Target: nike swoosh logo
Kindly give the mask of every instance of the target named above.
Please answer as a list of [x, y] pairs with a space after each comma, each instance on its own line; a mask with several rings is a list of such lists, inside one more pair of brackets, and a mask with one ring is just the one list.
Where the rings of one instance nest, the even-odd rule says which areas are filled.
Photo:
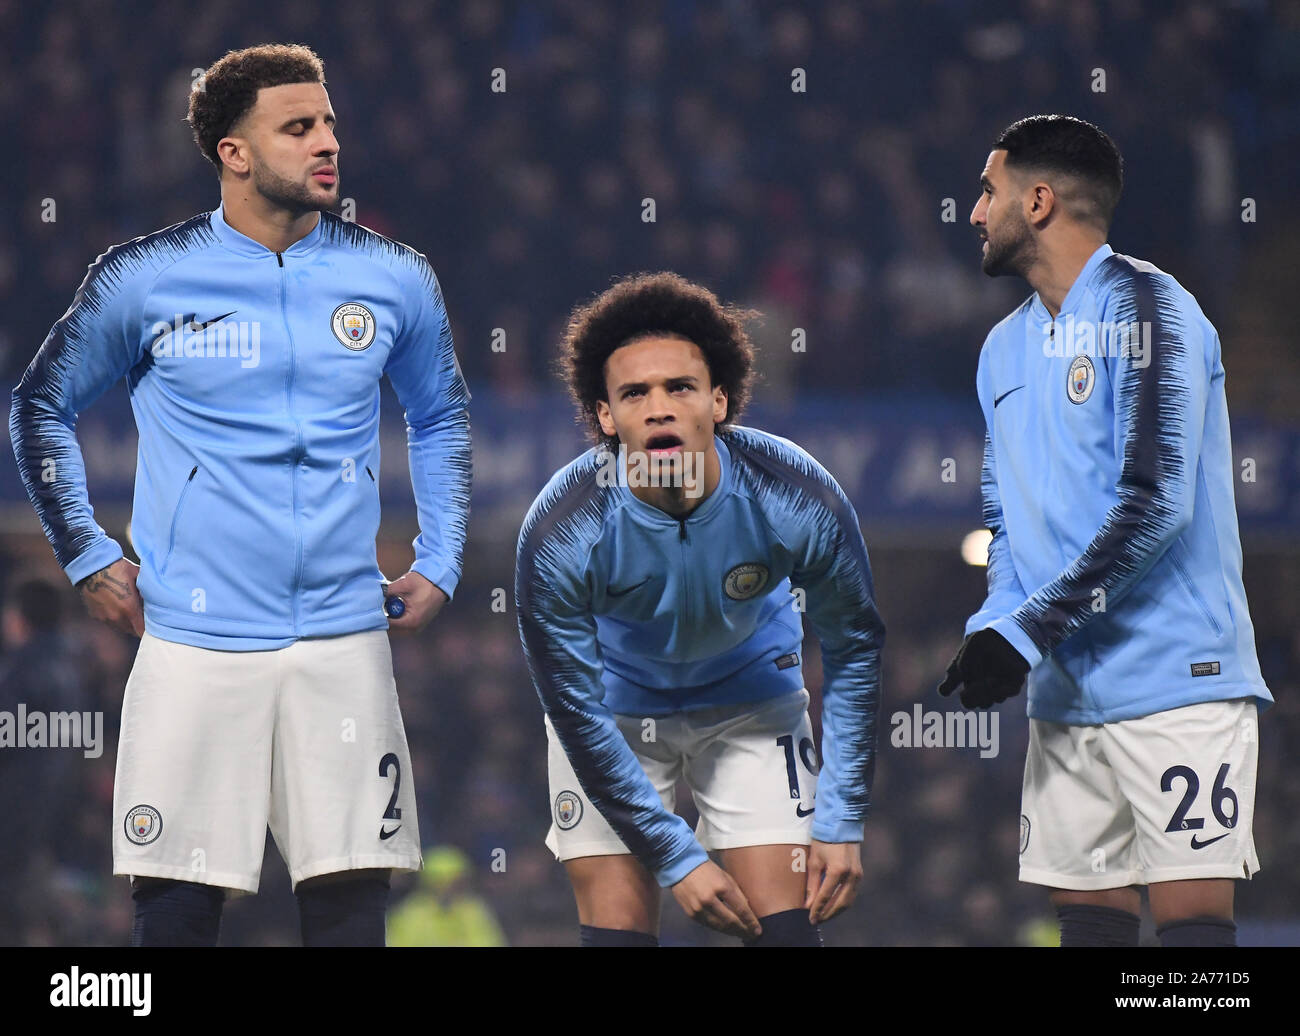
[[805, 810], [800, 806], [796, 806], [796, 813], [798, 817], [805, 817], [815, 812], [816, 807], [811, 807]]
[[639, 588], [649, 582], [651, 577], [647, 576], [646, 578], [631, 586], [622, 589], [616, 590], [612, 587], [607, 588], [607, 597], [616, 598], [624, 596]]
[[209, 320], [201, 324], [197, 323], [197, 317], [190, 319], [188, 327], [191, 332], [199, 332], [237, 312], [238, 311], [231, 311], [227, 313]]
[[1192, 850], [1199, 850], [1224, 838], [1228, 837], [1229, 832], [1213, 838], [1202, 841], [1198, 841], [1197, 836], [1193, 835], [1190, 843]]
[[379, 834], [380, 840], [385, 840], [393, 836], [400, 830], [402, 825], [400, 823], [397, 827], [390, 831], [385, 831], [381, 825], [380, 836]]
[[993, 405], [995, 409], [1008, 395], [1025, 387], [1023, 384], [1007, 391], [995, 398]]

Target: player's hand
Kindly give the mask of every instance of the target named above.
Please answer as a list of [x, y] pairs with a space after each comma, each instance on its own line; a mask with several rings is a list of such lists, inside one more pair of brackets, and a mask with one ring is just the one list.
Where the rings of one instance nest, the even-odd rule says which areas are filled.
[[701, 924], [732, 936], [747, 940], [756, 939], [761, 933], [761, 928], [742, 891], [729, 874], [712, 861], [706, 861], [671, 888], [672, 894], [689, 918]]
[[967, 637], [948, 668], [946, 676], [937, 688], [939, 695], [948, 696], [961, 687], [960, 702], [968, 708], [985, 708], [1018, 694], [1030, 669], [1029, 664], [1007, 640], [994, 630], [985, 628]]
[[105, 623], [122, 632], [141, 637], [145, 630], [142, 599], [136, 589], [139, 566], [123, 557], [82, 580], [77, 584], [77, 589], [91, 617]]
[[418, 631], [434, 618], [449, 599], [445, 593], [428, 579], [414, 571], [409, 571], [402, 576], [388, 583], [384, 590], [386, 600], [393, 597], [400, 597], [405, 609], [399, 617], [389, 616], [389, 628], [395, 630]]
[[809, 910], [809, 924], [819, 924], [829, 920], [850, 906], [855, 900], [863, 876], [860, 842], [838, 843], [825, 843], [813, 839], [808, 856], [805, 908]]

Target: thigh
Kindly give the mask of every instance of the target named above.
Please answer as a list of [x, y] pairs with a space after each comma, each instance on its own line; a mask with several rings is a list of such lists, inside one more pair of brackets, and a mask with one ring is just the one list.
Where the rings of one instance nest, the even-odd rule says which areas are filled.
[[625, 853], [618, 855], [589, 856], [565, 860], [565, 867], [574, 891], [580, 925], [658, 935], [661, 892], [652, 874], [632, 855]]
[[1054, 906], [1077, 905], [1100, 906], [1140, 915], [1141, 911], [1141, 894], [1136, 886], [1095, 890], [1090, 891], [1054, 889], [1049, 899]]
[[114, 873], [216, 885], [251, 893], [258, 888], [265, 838], [270, 774], [276, 652], [235, 652], [211, 650], [163, 640], [144, 634], [125, 691], [114, 788]]
[[[1253, 698], [1195, 704], [1104, 726], [1105, 751], [1135, 817], [1142, 881], [1148, 885], [1251, 877], [1259, 868], [1252, 834], [1257, 760], [1257, 715]], [[1210, 900], [1223, 903], [1220, 892]]]
[[1171, 922], [1200, 917], [1212, 917], [1228, 919], [1233, 918], [1234, 884], [1232, 880], [1223, 878], [1165, 881], [1151, 884], [1148, 890], [1153, 920], [1158, 927]]
[[319, 875], [366, 869], [419, 870], [421, 859], [413, 776], [394, 680], [387, 634], [382, 629], [335, 637], [303, 639], [284, 649], [274, 735], [270, 819], [272, 831], [294, 884]]
[[779, 698], [725, 709], [710, 709], [684, 713], [686, 753], [683, 772], [701, 816], [696, 834], [702, 846], [709, 851], [757, 847], [809, 846], [814, 815], [818, 765], [807, 707], [806, 690]]
[[[1132, 811], [1104, 749], [1101, 726], [1075, 726], [1031, 719], [1023, 786], [1020, 825], [1020, 881], [1081, 893], [1124, 889], [1142, 880], [1135, 849], [1135, 831]], [[1096, 897], [1070, 900], [1104, 905]], [[1131, 897], [1121, 890], [1117, 893], [1127, 903]]]
[[338, 871], [307, 878], [298, 883], [297, 890], [301, 890], [338, 884], [356, 880], [378, 880], [387, 885], [391, 877], [391, 872], [387, 869], [355, 869], [344, 871]]
[[751, 846], [720, 850], [719, 863], [738, 884], [755, 916], [760, 918], [779, 912], [803, 907], [807, 886], [807, 862], [808, 846], [800, 844], [776, 844]]

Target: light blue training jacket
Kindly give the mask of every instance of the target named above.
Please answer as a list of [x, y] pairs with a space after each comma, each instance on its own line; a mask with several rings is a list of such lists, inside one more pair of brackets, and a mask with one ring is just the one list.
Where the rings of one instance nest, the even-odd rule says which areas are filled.
[[460, 579], [471, 475], [468, 402], [438, 281], [423, 254], [325, 212], [314, 230], [278, 254], [227, 225], [221, 208], [112, 248], [98, 259], [13, 392], [9, 431], [21, 476], [58, 561], [73, 584], [122, 557], [122, 548], [95, 522], [75, 430], [78, 414], [125, 376], [140, 437], [131, 532], [141, 567], [138, 583], [148, 632], [165, 640], [232, 651], [284, 647], [298, 638], [386, 628], [381, 573], [377, 565], [380, 379], [387, 374], [406, 412], [411, 476], [420, 527], [413, 568], [451, 595]]

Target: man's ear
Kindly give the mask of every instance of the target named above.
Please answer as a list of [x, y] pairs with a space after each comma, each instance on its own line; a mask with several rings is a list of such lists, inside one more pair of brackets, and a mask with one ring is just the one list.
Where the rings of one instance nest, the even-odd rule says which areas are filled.
[[725, 386], [718, 385], [713, 387], [713, 420], [715, 425], [725, 421], [729, 404]]
[[607, 400], [596, 400], [596, 414], [602, 431], [606, 436], [617, 437], [617, 432], [612, 417], [612, 413]]
[[1038, 181], [1032, 185], [1027, 202], [1026, 220], [1032, 224], [1039, 225], [1046, 221], [1052, 214], [1058, 202], [1053, 189], [1050, 185], [1042, 181]]
[[236, 175], [247, 175], [250, 170], [250, 164], [248, 160], [249, 148], [248, 142], [245, 138], [237, 137], [224, 137], [217, 143], [217, 155], [225, 168], [230, 168]]

